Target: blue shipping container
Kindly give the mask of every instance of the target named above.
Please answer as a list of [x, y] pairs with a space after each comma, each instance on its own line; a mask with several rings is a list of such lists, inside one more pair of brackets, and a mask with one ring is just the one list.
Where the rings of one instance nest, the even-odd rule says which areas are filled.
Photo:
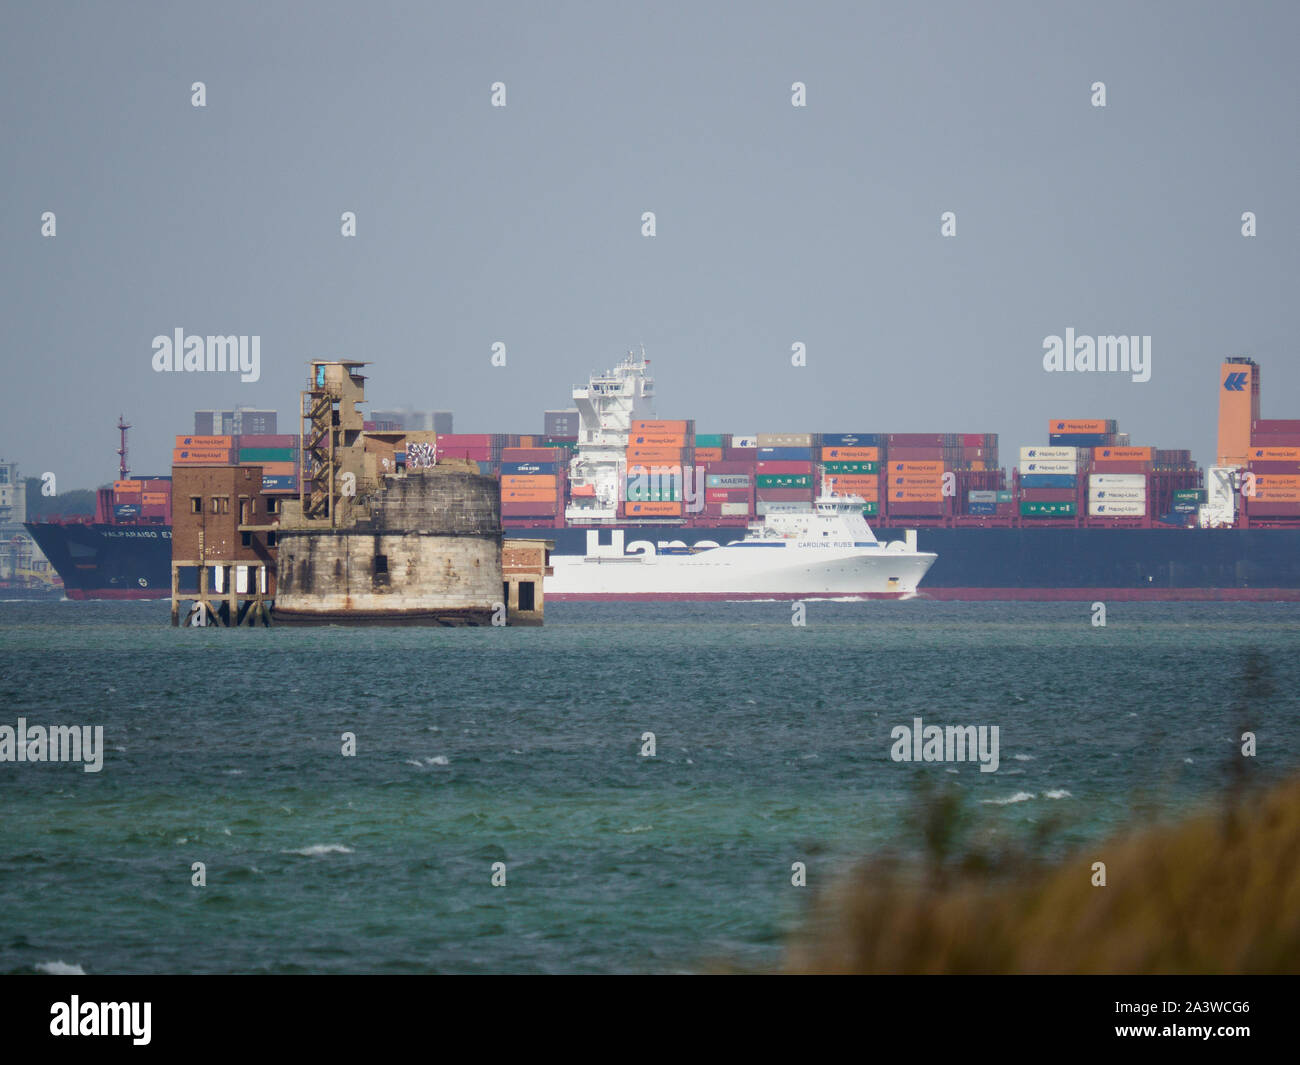
[[1109, 434], [1049, 434], [1049, 442], [1051, 446], [1070, 446], [1091, 448], [1105, 446], [1110, 446]]
[[996, 503], [977, 503], [968, 503], [967, 513], [973, 515], [996, 515]]
[[1020, 479], [1021, 486], [1025, 488], [1075, 488], [1077, 484], [1077, 475], [1071, 474], [1023, 474]]
[[139, 515], [139, 507], [133, 504], [118, 504], [113, 507], [114, 517], [119, 520], [128, 520], [137, 518]]
[[759, 447], [757, 457], [757, 461], [806, 461], [812, 459], [812, 449], [804, 447]]
[[269, 491], [298, 490], [298, 480], [296, 476], [288, 475], [280, 476], [263, 476], [262, 481], [262, 491]]
[[880, 447], [880, 434], [868, 433], [857, 434], [853, 433], [843, 433], [839, 434], [821, 434], [821, 447]]
[[502, 462], [501, 467], [502, 476], [515, 475], [543, 475], [552, 476], [557, 474], [557, 463], [527, 462]]

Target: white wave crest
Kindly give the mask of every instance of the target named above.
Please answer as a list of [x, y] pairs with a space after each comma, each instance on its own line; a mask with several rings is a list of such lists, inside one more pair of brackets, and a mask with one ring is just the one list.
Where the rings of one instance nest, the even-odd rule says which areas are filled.
[[61, 961], [40, 962], [33, 967], [38, 971], [50, 975], [77, 975], [82, 976], [86, 975], [80, 964], [71, 964]]
[[336, 853], [349, 854], [354, 853], [353, 849], [341, 844], [317, 844], [306, 847], [282, 851], [282, 853], [311, 857]]
[[1032, 800], [1036, 798], [1036, 794], [1021, 791], [1016, 793], [1011, 796], [997, 799], [992, 799], [980, 800], [985, 804], [1004, 805], [1028, 801]]

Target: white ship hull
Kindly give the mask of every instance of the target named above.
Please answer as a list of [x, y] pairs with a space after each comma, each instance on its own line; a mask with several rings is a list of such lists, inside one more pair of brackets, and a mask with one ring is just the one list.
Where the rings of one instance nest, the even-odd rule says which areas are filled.
[[690, 555], [552, 556], [553, 576], [545, 578], [545, 596], [552, 600], [715, 599], [836, 597], [897, 599], [912, 596], [937, 555], [876, 545], [830, 545], [793, 541], [780, 542], [739, 542]]

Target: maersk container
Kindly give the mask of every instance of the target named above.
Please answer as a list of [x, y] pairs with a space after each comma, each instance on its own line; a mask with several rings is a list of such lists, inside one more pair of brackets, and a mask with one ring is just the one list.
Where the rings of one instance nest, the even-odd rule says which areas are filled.
[[718, 474], [708, 473], [706, 477], [706, 488], [748, 488], [751, 483], [751, 476], [746, 473], [726, 473]]
[[827, 474], [875, 474], [879, 472], [879, 463], [864, 461], [855, 462], [843, 461], [827, 461], [822, 463], [824, 470]]
[[1073, 475], [1077, 474], [1077, 463], [1072, 460], [1034, 460], [1027, 462], [1022, 461], [1020, 465], [1020, 474]]
[[1089, 516], [1108, 517], [1140, 517], [1145, 516], [1147, 509], [1146, 501], [1097, 501], [1090, 499], [1088, 510]]
[[969, 502], [967, 508], [967, 513], [971, 515], [995, 515], [997, 512], [997, 507], [995, 502]]
[[1049, 473], [1021, 473], [1020, 482], [1023, 488], [1077, 488], [1077, 476], [1073, 474]]
[[1020, 506], [1020, 513], [1022, 517], [1073, 517], [1076, 513], [1076, 503], [1063, 501], [1047, 502], [1021, 501]]

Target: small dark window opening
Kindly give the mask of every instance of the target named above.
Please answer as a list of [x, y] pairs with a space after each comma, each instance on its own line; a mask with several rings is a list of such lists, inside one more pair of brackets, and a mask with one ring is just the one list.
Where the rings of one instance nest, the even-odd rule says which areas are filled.
[[252, 537], [250, 532], [241, 532], [241, 545], [244, 547], [252, 547]]
[[386, 574], [388, 571], [388, 563], [387, 556], [382, 554], [376, 554], [374, 557], [374, 572], [376, 575], [381, 574]]
[[277, 533], [273, 531], [267, 533], [267, 545], [273, 547], [277, 545]]
[[522, 612], [533, 611], [535, 608], [535, 589], [534, 582], [530, 581], [519, 581], [519, 610]]
[[192, 514], [198, 514], [202, 513], [202, 499], [199, 495], [190, 497], [191, 511]]

